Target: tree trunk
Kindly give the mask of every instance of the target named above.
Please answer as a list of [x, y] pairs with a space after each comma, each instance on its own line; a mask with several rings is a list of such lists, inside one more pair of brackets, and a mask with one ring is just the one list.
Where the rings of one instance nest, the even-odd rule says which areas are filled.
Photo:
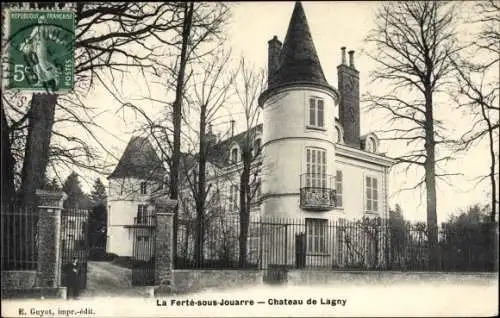
[[496, 174], [495, 167], [496, 163], [495, 148], [495, 144], [493, 134], [493, 128], [491, 122], [487, 116], [485, 112], [484, 106], [482, 107], [483, 117], [486, 119], [488, 127], [489, 150], [490, 154], [490, 172], [489, 176], [491, 184], [491, 204], [490, 223], [495, 225], [496, 219], [497, 197], [497, 193], [495, 175]]
[[14, 169], [15, 164], [14, 159], [12, 155], [11, 149], [11, 145], [9, 135], [9, 128], [4, 108], [2, 103], [1, 108], [1, 139], [2, 145], [1, 156], [2, 190], [1, 194], [2, 196], [2, 204], [8, 204], [12, 203], [15, 197]]
[[496, 172], [495, 169], [496, 162], [494, 137], [493, 136], [493, 130], [491, 122], [486, 113], [485, 107], [483, 105], [481, 108], [483, 116], [487, 122], [488, 128], [489, 149], [490, 155], [490, 172], [489, 176], [491, 185], [491, 208], [489, 224], [489, 240], [488, 245], [490, 249], [490, 255], [491, 259], [489, 269], [490, 270], [498, 271], [498, 242], [496, 221], [497, 199], [497, 189], [495, 177]]
[[[176, 95], [173, 107], [173, 114], [174, 136], [172, 155], [172, 160], [170, 168], [170, 185], [169, 190], [171, 199], [178, 200], [179, 188], [180, 148], [182, 110], [182, 102], [184, 87], [185, 70], [186, 68], [188, 47], [192, 24], [193, 8], [193, 2], [185, 3], [183, 28], [182, 33], [182, 41], [179, 71], [177, 75], [176, 84]], [[178, 204], [174, 212], [174, 243], [173, 250], [174, 260], [176, 257], [178, 230]]]
[[22, 171], [22, 179], [19, 196], [20, 203], [27, 206], [34, 204], [36, 199], [36, 189], [42, 185], [49, 158], [49, 149], [55, 113], [55, 109], [57, 102], [58, 96], [51, 94], [33, 94], [29, 116], [28, 135], [26, 143], [24, 160]]
[[251, 153], [248, 149], [243, 149], [243, 170], [240, 179], [240, 225], [239, 248], [239, 267], [242, 268], [246, 267], [247, 263], [247, 244], [248, 238], [249, 216], [249, 208], [248, 195], [250, 191], [249, 187], [250, 175]]
[[425, 95], [426, 107], [425, 118], [425, 145], [426, 159], [424, 164], [425, 174], [426, 195], [427, 201], [426, 200], [428, 237], [429, 266], [431, 270], [438, 270], [438, 237], [437, 214], [436, 180], [435, 169], [435, 146], [434, 129], [432, 92], [430, 88], [427, 88]]
[[203, 261], [203, 249], [204, 227], [204, 214], [206, 195], [206, 155], [207, 151], [206, 146], [206, 105], [202, 105], [200, 114], [199, 137], [199, 155], [197, 188], [195, 200], [196, 200], [196, 228], [195, 255], [195, 259], [196, 263], [201, 265]]

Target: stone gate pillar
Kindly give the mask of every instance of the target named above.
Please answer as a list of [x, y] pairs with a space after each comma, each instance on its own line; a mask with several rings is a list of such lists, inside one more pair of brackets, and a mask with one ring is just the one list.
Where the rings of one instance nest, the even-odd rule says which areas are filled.
[[173, 262], [174, 264], [173, 245], [175, 244], [174, 239], [173, 230], [175, 210], [177, 206], [177, 201], [166, 197], [156, 198], [154, 203], [155, 207], [156, 224], [155, 247], [155, 295], [160, 294], [166, 294], [172, 292], [174, 289]]
[[59, 287], [61, 280], [61, 253], [60, 249], [61, 231], [61, 211], [63, 207], [63, 203], [67, 196], [64, 192], [54, 192], [42, 190], [37, 190], [35, 194], [39, 197], [39, 202], [37, 211], [39, 216], [37, 228], [37, 287]]

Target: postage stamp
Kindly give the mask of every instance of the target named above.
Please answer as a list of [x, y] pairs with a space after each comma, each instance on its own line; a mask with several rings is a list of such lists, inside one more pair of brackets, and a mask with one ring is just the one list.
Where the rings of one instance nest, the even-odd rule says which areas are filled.
[[73, 11], [51, 10], [8, 10], [7, 15], [7, 34], [8, 38], [7, 79], [6, 88], [27, 91], [61, 93], [72, 91], [74, 87], [75, 75], [75, 15]]

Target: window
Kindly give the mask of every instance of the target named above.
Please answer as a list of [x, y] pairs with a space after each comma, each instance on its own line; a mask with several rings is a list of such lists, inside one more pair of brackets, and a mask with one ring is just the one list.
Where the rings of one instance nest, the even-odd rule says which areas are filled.
[[307, 248], [307, 253], [326, 253], [326, 237], [327, 219], [306, 219]]
[[378, 183], [377, 178], [368, 176], [365, 179], [366, 202], [365, 209], [366, 211], [371, 212], [377, 212], [378, 210]]
[[234, 209], [238, 208], [239, 189], [238, 185], [231, 185], [230, 190], [230, 209]]
[[308, 125], [312, 127], [319, 128], [324, 128], [324, 103], [323, 99], [315, 98], [310, 98], [309, 103], [309, 121]]
[[137, 224], [143, 224], [147, 223], [147, 205], [138, 205], [137, 218]]
[[376, 143], [374, 139], [372, 138], [368, 138], [367, 141], [367, 151], [371, 152], [375, 152], [377, 151], [376, 147]]
[[141, 182], [140, 185], [140, 194], [147, 194], [147, 183], [145, 182]]
[[76, 228], [75, 221], [71, 220], [69, 220], [68, 223], [68, 228], [70, 229], [74, 229]]
[[336, 207], [341, 208], [343, 207], [343, 190], [342, 192], [343, 184], [343, 176], [342, 171], [338, 170], [337, 169], [335, 181], [336, 197]]
[[306, 187], [321, 188], [326, 189], [326, 150], [319, 148], [306, 148]]
[[231, 153], [231, 157], [230, 159], [231, 163], [237, 163], [238, 161], [238, 148], [234, 147], [233, 149], [232, 147]]

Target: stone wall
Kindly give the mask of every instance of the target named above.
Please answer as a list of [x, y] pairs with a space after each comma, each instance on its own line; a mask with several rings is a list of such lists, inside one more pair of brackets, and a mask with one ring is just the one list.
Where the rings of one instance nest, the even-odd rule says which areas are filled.
[[31, 271], [27, 270], [20, 270], [12, 271], [3, 271], [1, 277], [2, 299], [9, 299], [16, 298], [14, 299], [29, 298], [33, 299], [52, 298], [59, 299], [66, 298], [66, 287], [36, 287], [36, 278], [37, 272], [34, 270]]
[[356, 285], [385, 284], [389, 285], [399, 283], [405, 283], [405, 281], [415, 282], [416, 281], [432, 283], [451, 281], [456, 282], [477, 284], [478, 280], [483, 280], [487, 282], [496, 277], [498, 280], [498, 273], [456, 273], [434, 272], [407, 272], [385, 271], [357, 271], [305, 270], [289, 270], [287, 273], [287, 283], [290, 285], [329, 284], [344, 284], [348, 282], [351, 285]]
[[214, 288], [221, 289], [239, 287], [250, 285], [259, 285], [263, 283], [263, 272], [259, 270], [174, 270], [175, 293], [184, 293], [195, 292], [210, 288]]
[[35, 286], [36, 276], [36, 270], [14, 270], [10, 271], [2, 271], [1, 279], [2, 291], [10, 289], [26, 289], [31, 288]]

